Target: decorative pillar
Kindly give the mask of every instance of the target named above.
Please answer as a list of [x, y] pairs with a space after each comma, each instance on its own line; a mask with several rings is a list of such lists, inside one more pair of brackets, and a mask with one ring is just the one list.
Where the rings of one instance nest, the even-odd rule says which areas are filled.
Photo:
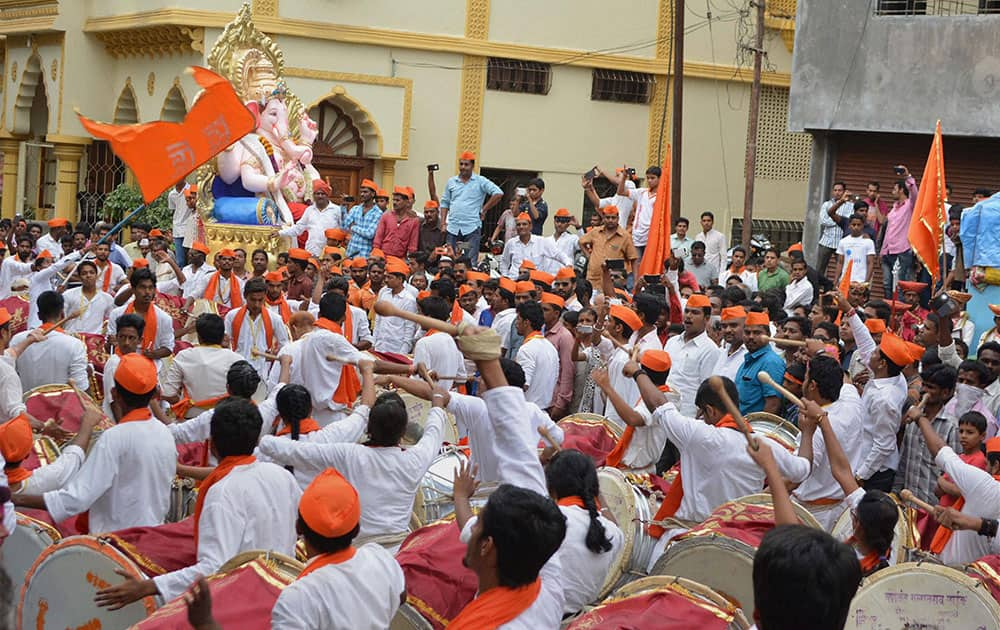
[[0, 138], [0, 153], [2, 153], [2, 201], [0, 201], [0, 214], [5, 218], [13, 218], [17, 211], [17, 178], [20, 144], [20, 140], [13, 138]]
[[382, 171], [381, 184], [382, 182], [382, 188], [386, 190], [390, 196], [390, 202], [394, 185], [395, 165], [395, 160], [387, 159], [382, 159], [381, 163]]
[[[646, 165], [662, 165], [665, 156], [669, 153], [667, 146], [670, 141], [670, 128], [671, 122], [670, 109], [672, 105], [672, 94], [668, 89], [671, 75], [665, 73], [654, 75], [654, 84], [649, 106], [648, 136]], [[672, 47], [670, 40], [673, 36], [673, 11], [677, 0], [659, 0], [657, 16], [657, 42], [655, 50], [655, 58], [661, 61], [664, 68], [671, 63], [670, 58]]]
[[77, 196], [80, 178], [80, 163], [85, 147], [92, 142], [90, 138], [56, 135], [51, 134], [45, 139], [54, 145], [53, 154], [57, 162], [57, 185], [54, 218], [65, 218], [75, 223], [78, 217], [78, 207]]
[[[476, 154], [478, 168], [481, 138], [483, 107], [488, 58], [474, 55], [463, 55], [463, 67], [461, 75], [461, 93], [455, 167], [456, 172], [458, 165], [458, 156], [465, 151], [470, 151]], [[467, 0], [465, 35], [468, 39], [489, 40], [490, 0]]]

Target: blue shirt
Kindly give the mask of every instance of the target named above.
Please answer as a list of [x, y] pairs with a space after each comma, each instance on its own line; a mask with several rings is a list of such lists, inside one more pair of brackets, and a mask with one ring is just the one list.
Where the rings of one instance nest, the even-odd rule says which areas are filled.
[[785, 362], [771, 348], [769, 344], [761, 348], [745, 355], [743, 364], [738, 370], [736, 376], [736, 384], [740, 397], [739, 407], [742, 414], [746, 414], [763, 411], [765, 397], [779, 397], [778, 392], [773, 388], [760, 382], [757, 375], [760, 371], [766, 371], [778, 384], [784, 380]]
[[449, 178], [440, 201], [440, 208], [448, 210], [446, 218], [448, 233], [454, 235], [469, 235], [482, 227], [481, 213], [486, 198], [498, 194], [502, 194], [502, 190], [490, 180], [473, 173], [468, 181], [464, 181], [457, 175]]
[[376, 230], [383, 213], [376, 204], [365, 214], [362, 203], [351, 208], [346, 214], [341, 228], [349, 232], [351, 236], [345, 252], [347, 258], [361, 256], [366, 258], [370, 255]]

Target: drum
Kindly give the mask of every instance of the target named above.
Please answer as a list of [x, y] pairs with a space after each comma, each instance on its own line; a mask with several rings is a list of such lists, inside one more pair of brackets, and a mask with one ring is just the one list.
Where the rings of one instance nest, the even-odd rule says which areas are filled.
[[[304, 567], [302, 563], [276, 552], [249, 551], [237, 555], [229, 561], [216, 573], [206, 578], [211, 595], [213, 616], [221, 628], [239, 628], [243, 630], [271, 630], [271, 611], [282, 590], [296, 580]], [[187, 607], [182, 596], [167, 603], [153, 614], [133, 627], [137, 630], [171, 630], [191, 627], [187, 622]]]
[[198, 492], [193, 479], [185, 477], [175, 477], [171, 485], [170, 502], [170, 506], [166, 518], [166, 522], [171, 523], [178, 522], [193, 514]]
[[[908, 561], [908, 550], [915, 548], [911, 527], [905, 515], [905, 508], [899, 505], [897, 500], [898, 519], [895, 527], [889, 563], [895, 565]], [[851, 510], [845, 509], [836, 522], [831, 532], [836, 539], [845, 542], [853, 536], [854, 525]]]
[[[200, 298], [195, 300], [189, 312], [185, 325], [190, 323], [197, 319], [198, 316], [205, 313], [218, 314], [217, 304], [204, 298]], [[180, 339], [191, 344], [198, 344], [196, 332], [192, 331]]]
[[404, 573], [407, 592], [407, 603], [435, 629], [440, 630], [453, 620], [466, 605], [474, 599], [478, 588], [478, 579], [472, 571], [463, 565], [466, 547], [459, 539], [460, 531], [453, 519], [447, 519], [430, 524], [411, 533], [401, 545], [396, 558]]
[[612, 421], [600, 415], [589, 413], [580, 413], [565, 417], [557, 423], [564, 433], [563, 449], [576, 449], [591, 457], [598, 468], [604, 466], [606, 456], [614, 449], [624, 430]]
[[120, 570], [137, 579], [146, 579], [146, 575], [125, 555], [113, 546], [91, 536], [72, 536], [46, 548], [27, 572], [18, 602], [16, 628], [126, 628], [144, 619], [158, 607], [158, 597], [149, 596], [115, 611], [98, 607], [93, 600], [97, 591], [121, 583], [122, 579], [115, 571]]
[[396, 614], [390, 623], [389, 630], [432, 630], [434, 626], [424, 619], [416, 609], [408, 603], [404, 602], [398, 609]]
[[[663, 556], [656, 561], [651, 574], [679, 576], [704, 584], [739, 604], [747, 618], [752, 618], [754, 607], [752, 571], [754, 555], [765, 533], [774, 527], [774, 513], [770, 503], [770, 495], [752, 495], [720, 505], [705, 521], [674, 539]], [[806, 525], [819, 529], [818, 523], [800, 506], [796, 511]]]
[[[406, 406], [408, 417], [410, 423], [402, 442], [404, 446], [416, 444], [422, 434], [433, 403], [406, 392], [397, 391]], [[454, 415], [446, 411], [446, 420], [443, 427], [442, 436], [442, 442], [455, 445], [459, 444], [459, 437]], [[419, 425], [419, 431], [413, 424]]]
[[60, 540], [62, 536], [55, 528], [44, 522], [21, 513], [17, 511], [16, 516], [17, 526], [13, 533], [6, 539], [0, 559], [0, 565], [10, 577], [15, 588], [20, 588], [28, 571], [43, 551]]
[[575, 618], [567, 627], [571, 629], [581, 630], [593, 628], [655, 628], [667, 630], [687, 630], [691, 628], [705, 629], [748, 630], [750, 625], [740, 608], [707, 586], [683, 578], [671, 576], [650, 576], [626, 584], [601, 604]]
[[97, 372], [103, 372], [106, 363], [109, 356], [107, 349], [107, 336], [103, 334], [76, 332], [71, 335], [81, 340], [85, 344], [88, 362], [92, 365]]
[[[23, 399], [29, 414], [44, 422], [51, 419], [66, 431], [74, 434], [79, 430], [83, 415], [83, 407], [75, 390], [68, 385], [60, 384], [50, 384], [37, 387], [24, 394]], [[112, 420], [105, 418], [96, 426], [92, 440], [102, 431], [115, 425]]]
[[52, 438], [43, 435], [39, 435], [34, 437], [33, 449], [25, 459], [20, 466], [27, 470], [33, 470], [52, 463], [60, 456], [61, 450], [58, 445]]
[[6, 308], [11, 316], [10, 325], [10, 333], [12, 336], [27, 330], [27, 322], [30, 304], [28, 300], [19, 295], [12, 295], [0, 301], [0, 307]]
[[765, 412], [755, 412], [747, 415], [745, 419], [749, 425], [755, 432], [764, 434], [785, 446], [788, 450], [793, 452], [798, 449], [800, 438], [800, 431], [795, 425], [777, 415]]
[[619, 581], [622, 576], [629, 573], [644, 575], [653, 553], [657, 540], [647, 533], [647, 525], [655, 514], [659, 506], [655, 499], [649, 498], [632, 483], [620, 469], [604, 467], [597, 470], [602, 506], [610, 511], [623, 534], [623, 543], [620, 557], [614, 561], [599, 594], [600, 599], [605, 597]]
[[874, 573], [865, 580], [852, 601], [845, 629], [919, 628], [1000, 628], [1000, 606], [982, 582], [955, 569], [938, 565], [918, 563], [901, 563]]
[[134, 527], [99, 535], [99, 540], [115, 547], [130, 559], [148, 576], [157, 576], [195, 564], [197, 560], [197, 549], [194, 537], [195, 523], [192, 516], [179, 522], [156, 526]]
[[[416, 528], [452, 515], [454, 511], [453, 488], [454, 473], [460, 464], [468, 462], [468, 457], [460, 450], [454, 447], [446, 447], [443, 451], [433, 462], [419, 484], [414, 501], [412, 525]], [[489, 496], [496, 487], [496, 483], [481, 484], [471, 501], [473, 508], [484, 506]]]
[[977, 580], [988, 589], [995, 600], [1000, 602], [1000, 556], [996, 555], [989, 555], [981, 558], [975, 562], [965, 567], [965, 573]]

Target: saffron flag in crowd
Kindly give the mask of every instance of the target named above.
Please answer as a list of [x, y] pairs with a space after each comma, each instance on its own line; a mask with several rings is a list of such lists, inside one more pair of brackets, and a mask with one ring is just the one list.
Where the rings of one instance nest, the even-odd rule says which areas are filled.
[[82, 126], [95, 137], [108, 140], [114, 153], [126, 163], [135, 175], [147, 204], [171, 186], [254, 129], [255, 119], [236, 93], [229, 81], [208, 69], [196, 66], [189, 69], [198, 84], [204, 89], [181, 123], [162, 121], [131, 125], [115, 125], [96, 122], [78, 113]]
[[922, 177], [909, 229], [908, 236], [913, 251], [932, 278], [932, 288], [941, 277], [940, 261], [942, 242], [942, 228], [947, 218], [945, 211], [946, 186], [943, 159], [943, 151], [940, 120], [938, 121], [928, 159]]
[[671, 248], [671, 231], [670, 182], [671, 174], [670, 149], [669, 144], [666, 149], [666, 155], [663, 165], [650, 225], [647, 245], [638, 270], [638, 275], [660, 275], [663, 271], [663, 265], [669, 255]]
[[[838, 286], [838, 291], [845, 299], [849, 296], [850, 292], [851, 279], [853, 271], [853, 258], [848, 258], [847, 262], [844, 268], [840, 282]], [[841, 313], [838, 313], [835, 324], [839, 325], [841, 322]]]

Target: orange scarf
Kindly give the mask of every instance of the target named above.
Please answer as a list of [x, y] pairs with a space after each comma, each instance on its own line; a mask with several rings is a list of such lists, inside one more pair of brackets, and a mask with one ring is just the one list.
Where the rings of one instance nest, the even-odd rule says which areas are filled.
[[207, 477], [200, 484], [194, 512], [195, 526], [194, 538], [197, 547], [199, 528], [199, 522], [205, 499], [211, 486], [222, 479], [231, 472], [234, 467], [249, 464], [257, 461], [254, 455], [237, 455], [224, 457]]
[[152, 418], [152, 413], [149, 407], [143, 407], [130, 411], [118, 420], [118, 424], [124, 424], [128, 422], [148, 420]]
[[105, 292], [109, 292], [110, 288], [112, 268], [112, 263], [108, 260], [106, 266], [103, 272], [104, 277], [102, 283], [102, 290]]
[[[218, 302], [222, 303], [221, 296], [218, 294], [219, 290], [221, 271], [217, 271], [211, 275], [207, 284], [203, 297], [213, 302]], [[230, 308], [238, 308], [243, 305], [243, 301], [239, 286], [239, 282], [235, 274], [231, 274], [230, 279]]]
[[[248, 311], [246, 306], [242, 306], [235, 316], [233, 321], [232, 328], [233, 333], [231, 343], [233, 351], [237, 350], [242, 325]], [[269, 313], [266, 308], [261, 310], [259, 317], [262, 319], [265, 332], [265, 342], [266, 346], [265, 351], [269, 353], [272, 349], [273, 339], [273, 325]], [[254, 347], [255, 339], [250, 339], [251, 354]]]
[[[562, 506], [575, 506], [586, 510], [587, 509], [582, 498], [574, 495], [575, 496], [567, 496], [562, 498], [557, 501], [557, 505]], [[600, 509], [600, 502], [595, 498], [594, 502], [597, 509]]]
[[[605, 465], [609, 467], [619, 467], [626, 452], [634, 436], [635, 431], [635, 427], [628, 425], [612, 451], [605, 457]], [[666, 385], [658, 386], [659, 391], [664, 392], [669, 392], [670, 388]], [[643, 403], [640, 397], [639, 404]]]
[[33, 471], [24, 469], [19, 465], [16, 467], [4, 469], [8, 480], [8, 485], [19, 483], [31, 477]]
[[[652, 520], [658, 521], [672, 517], [680, 507], [684, 494], [681, 477], [681, 471], [678, 466], [678, 472], [666, 494], [664, 500]], [[714, 425], [717, 428], [726, 428], [741, 431], [731, 414], [727, 414]], [[666, 529], [659, 525], [651, 524], [648, 529], [650, 536], [658, 539], [665, 533]], [[752, 427], [748, 427], [752, 434]]]
[[54, 326], [54, 323], [43, 323], [40, 327], [43, 332], [47, 332], [53, 329], [57, 332], [62, 333], [66, 333], [62, 327], [58, 327]]
[[[155, 349], [155, 345], [157, 332], [157, 319], [155, 310], [153, 304], [150, 303], [145, 313], [141, 315], [145, 323], [142, 341], [142, 349]], [[134, 301], [129, 303], [124, 312], [126, 314], [130, 314], [135, 313]]]
[[287, 325], [291, 316], [291, 309], [283, 295], [274, 301], [267, 299], [267, 304], [271, 306], [277, 306], [283, 322]]
[[[305, 418], [300, 422], [299, 431], [300, 435], [301, 435], [321, 430], [321, 428], [313, 418]], [[291, 434], [291, 426], [287, 424], [275, 434], [278, 436], [289, 435]]]
[[228, 397], [228, 394], [197, 401], [193, 401], [188, 394], [186, 387], [184, 390], [184, 398], [173, 404], [171, 408], [177, 418], [184, 418], [189, 410], [194, 407], [202, 408], [207, 410], [213, 408], [222, 400]]
[[544, 338], [540, 331], [534, 331], [525, 336], [523, 344], [527, 344], [530, 341], [537, 338]]
[[[346, 406], [353, 404], [361, 390], [361, 383], [355, 367], [351, 365], [344, 365], [342, 368], [340, 382], [333, 396], [333, 401]], [[351, 337], [352, 325], [350, 308], [348, 307], [345, 312], [344, 327], [328, 319], [321, 317], [315, 322], [316, 326], [337, 334], [341, 334], [351, 343]]]
[[352, 546], [337, 552], [321, 554], [312, 558], [295, 580], [301, 580], [311, 573], [320, 569], [326, 566], [343, 563], [353, 558], [356, 553], [356, 549]]
[[463, 320], [463, 315], [464, 311], [461, 307], [457, 299], [453, 303], [452, 311], [450, 321], [451, 325], [459, 325]]
[[540, 577], [531, 583], [517, 588], [503, 587], [495, 587], [482, 594], [467, 605], [449, 625], [449, 630], [492, 630], [514, 619], [531, 606], [538, 597], [541, 587]]
[[[940, 554], [946, 546], [955, 531], [939, 525], [929, 545], [929, 550], [935, 554]], [[964, 496], [958, 498], [952, 506], [956, 510], [961, 511], [965, 503]], [[994, 475], [993, 478], [1000, 482], [1000, 475]]]

